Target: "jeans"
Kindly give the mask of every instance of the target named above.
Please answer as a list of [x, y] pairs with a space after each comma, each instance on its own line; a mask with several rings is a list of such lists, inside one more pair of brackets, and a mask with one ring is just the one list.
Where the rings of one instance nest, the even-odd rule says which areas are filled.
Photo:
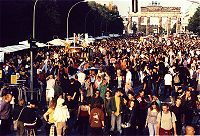
[[156, 96], [158, 96], [158, 83], [152, 83], [152, 90], [153, 90], [152, 94]]
[[17, 125], [17, 129], [16, 136], [23, 136], [24, 132], [24, 123], [23, 122], [18, 120]]
[[156, 134], [156, 124], [148, 123], [149, 135], [151, 136], [155, 136]]
[[171, 92], [172, 94], [172, 89], [171, 85], [165, 85], [164, 92], [164, 97], [167, 97], [172, 95]]
[[111, 117], [111, 131], [114, 131], [115, 127], [115, 121], [117, 124], [117, 131], [121, 134], [122, 133], [121, 126], [121, 115], [117, 116], [114, 114], [112, 114]]

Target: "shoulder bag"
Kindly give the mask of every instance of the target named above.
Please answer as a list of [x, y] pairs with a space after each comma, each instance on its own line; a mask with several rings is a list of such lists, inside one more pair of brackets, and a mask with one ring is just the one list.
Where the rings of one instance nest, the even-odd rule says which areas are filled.
[[17, 128], [18, 121], [24, 108], [20, 111], [20, 113], [16, 121], [15, 119], [13, 122], [13, 128], [16, 132]]

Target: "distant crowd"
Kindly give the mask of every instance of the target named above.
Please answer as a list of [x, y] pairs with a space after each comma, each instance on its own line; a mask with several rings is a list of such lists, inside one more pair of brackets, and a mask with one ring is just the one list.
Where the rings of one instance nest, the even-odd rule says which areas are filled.
[[29, 52], [23, 51], [7, 55], [3, 67], [3, 77], [0, 84], [1, 89], [0, 93], [2, 97], [0, 104], [0, 135], [10, 134], [13, 130], [13, 125], [17, 135], [23, 135], [25, 132], [40, 135], [39, 129], [44, 129], [46, 135], [131, 135], [182, 135], [186, 134], [190, 135], [199, 134], [200, 126], [199, 122], [200, 110], [200, 51], [199, 47], [200, 43], [200, 38], [193, 38], [186, 35], [180, 37], [161, 38], [150, 36], [143, 38], [122, 37], [98, 41], [88, 47], [88, 52], [84, 51], [87, 54], [83, 59], [79, 52], [73, 54], [73, 58], [63, 47], [56, 47], [40, 48], [34, 51], [33, 70], [34, 88], [39, 88], [41, 92], [41, 98], [39, 101], [34, 95], [31, 101], [30, 96], [26, 102], [23, 94], [20, 99], [17, 85], [13, 87], [10, 83], [11, 79], [11, 75], [17, 75], [18, 80], [22, 80], [25, 87], [29, 88], [30, 80], [30, 59]]

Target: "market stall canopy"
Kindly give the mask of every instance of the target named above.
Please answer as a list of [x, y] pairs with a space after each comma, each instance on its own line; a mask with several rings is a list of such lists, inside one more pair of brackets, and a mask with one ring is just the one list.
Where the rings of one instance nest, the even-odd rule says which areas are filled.
[[[9, 53], [23, 50], [31, 48], [30, 47], [30, 43], [29, 45], [28, 40], [20, 42], [19, 41], [19, 45], [13, 45], [4, 47], [0, 47], [0, 51], [4, 52], [5, 53]], [[48, 46], [46, 44], [37, 42], [36, 45], [39, 47], [43, 47]]]
[[[39, 47], [44, 47], [49, 46], [43, 43], [37, 42], [36, 42], [36, 45]], [[30, 47], [30, 42], [29, 44], [28, 40], [24, 41], [18, 43], [24, 45], [25, 45], [29, 47]]]
[[13, 45], [11, 46], [1, 47], [0, 50], [5, 53], [15, 52], [18, 51], [30, 48], [26, 45]]
[[66, 41], [61, 39], [54, 39], [46, 43], [51, 45], [54, 46], [65, 46], [66, 45]]

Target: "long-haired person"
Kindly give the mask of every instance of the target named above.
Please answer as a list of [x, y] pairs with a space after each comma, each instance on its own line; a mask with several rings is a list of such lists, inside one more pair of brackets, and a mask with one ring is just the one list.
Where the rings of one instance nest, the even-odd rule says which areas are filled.
[[136, 105], [134, 100], [130, 100], [128, 103], [128, 107], [126, 108], [124, 113], [123, 124], [125, 126], [121, 126], [124, 128], [124, 134], [127, 135], [136, 135], [136, 130], [137, 118], [136, 111], [137, 113], [136, 109]]
[[83, 100], [83, 101], [80, 105], [78, 109], [78, 115], [77, 113], [78, 121], [78, 125], [77, 123], [78, 127], [78, 131], [80, 134], [81, 135], [87, 135], [88, 128], [89, 124], [90, 108], [88, 102], [87, 104], [86, 100]]
[[112, 112], [109, 108], [109, 103], [112, 96], [111, 97], [112, 93], [111, 95], [112, 92], [109, 90], [107, 90], [105, 94], [104, 103], [105, 118], [105, 133], [108, 134], [109, 134], [109, 133], [111, 126], [111, 116]]
[[[55, 100], [51, 100], [49, 106], [48, 110], [47, 111], [43, 116], [46, 122], [45, 131], [46, 129], [46, 135], [49, 136], [50, 135], [50, 131], [51, 132], [54, 134], [54, 124], [55, 120], [54, 122], [54, 117], [53, 117], [56, 105], [56, 104]], [[53, 130], [53, 131], [52, 131], [49, 130]]]
[[70, 117], [70, 115], [68, 109], [66, 105], [63, 105], [64, 101], [64, 99], [60, 96], [57, 100], [57, 104], [55, 109], [53, 117], [55, 121], [56, 130], [57, 132], [57, 136], [63, 136], [65, 135], [65, 131], [67, 127], [66, 123], [67, 121]]
[[89, 119], [91, 130], [91, 135], [93, 136], [97, 135], [95, 136], [99, 136], [103, 135], [104, 121], [104, 114], [101, 104], [98, 102], [97, 101], [94, 105], [94, 107], [91, 111], [90, 117]]
[[160, 110], [158, 103], [155, 101], [153, 101], [148, 109], [148, 111], [146, 121], [146, 126], [145, 124], [146, 128], [148, 126], [149, 131], [149, 135], [152, 136], [156, 135], [156, 127], [157, 123], [156, 119], [157, 121], [157, 116]]

